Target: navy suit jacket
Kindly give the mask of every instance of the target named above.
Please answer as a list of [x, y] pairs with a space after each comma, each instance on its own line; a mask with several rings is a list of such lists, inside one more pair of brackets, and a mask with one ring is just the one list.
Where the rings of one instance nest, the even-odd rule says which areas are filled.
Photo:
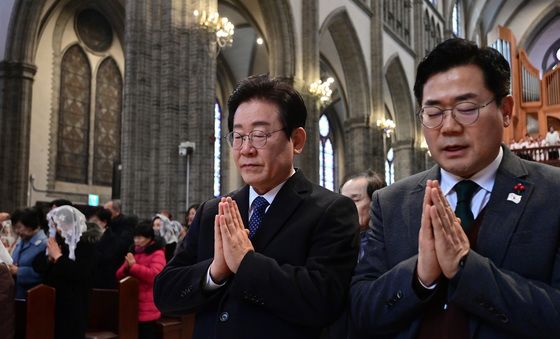
[[[185, 239], [185, 249], [176, 255], [157, 277], [154, 286], [155, 303], [163, 313], [182, 314], [196, 311], [195, 338], [318, 338], [322, 329], [339, 316], [346, 302], [352, 273], [356, 262], [358, 250], [358, 218], [355, 205], [350, 199], [325, 189], [308, 181], [298, 170], [280, 190], [265, 215], [262, 224], [252, 240], [255, 251], [247, 254], [242, 261], [236, 274], [230, 278], [225, 286], [211, 292], [203, 290], [207, 272], [212, 261], [214, 241], [214, 218], [217, 213], [218, 199], [209, 200], [200, 207]], [[238, 204], [245, 226], [247, 226], [249, 187], [246, 186], [231, 195]]]
[[[478, 236], [476, 250], [471, 250], [457, 275], [448, 282], [447, 300], [465, 310], [469, 317], [470, 338], [558, 338], [560, 334], [560, 221], [560, 169], [520, 159], [504, 147], [504, 155], [496, 175], [495, 184], [486, 208]], [[355, 327], [365, 337], [415, 338], [421, 321], [423, 312], [431, 298], [420, 299], [413, 289], [418, 248], [418, 238], [426, 180], [440, 178], [440, 171], [438, 166], [401, 181], [383, 190], [374, 192], [365, 256], [358, 265], [351, 287], [351, 312]], [[513, 187], [520, 182], [525, 187], [518, 204], [508, 200], [508, 194], [516, 192]]]

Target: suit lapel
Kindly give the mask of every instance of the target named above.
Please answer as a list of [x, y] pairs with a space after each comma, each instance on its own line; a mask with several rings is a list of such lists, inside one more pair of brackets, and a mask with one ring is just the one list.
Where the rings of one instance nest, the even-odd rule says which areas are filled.
[[311, 191], [311, 185], [304, 177], [299, 169], [295, 174], [291, 176], [278, 193], [264, 216], [262, 224], [255, 234], [252, 241], [256, 251], [261, 252], [282, 228], [303, 200], [304, 196]]
[[[480, 229], [477, 241], [477, 251], [492, 260], [497, 266], [501, 265], [510, 242], [510, 240], [518, 225], [519, 220], [528, 202], [534, 188], [534, 184], [526, 180], [527, 172], [521, 160], [504, 147], [504, 157], [500, 166], [497, 171], [496, 178], [491, 197], [486, 207], [486, 211]], [[521, 200], [517, 203], [507, 200], [510, 193], [517, 193], [513, 187], [519, 183], [523, 184], [525, 190], [520, 192]]]
[[408, 233], [409, 239], [413, 240], [415, 250], [418, 248], [418, 237], [421, 224], [421, 219], [423, 207], [423, 202], [427, 180], [439, 180], [440, 175], [439, 166], [436, 165], [431, 168], [424, 176], [420, 178], [417, 185], [409, 194], [410, 203], [404, 203], [403, 206], [410, 206], [408, 217], [409, 219], [404, 222], [409, 225], [408, 229], [409, 235]]
[[250, 186], [246, 185], [231, 195], [232, 199], [235, 200], [238, 206], [245, 228], [249, 227], [248, 226], [249, 202], [249, 187]]

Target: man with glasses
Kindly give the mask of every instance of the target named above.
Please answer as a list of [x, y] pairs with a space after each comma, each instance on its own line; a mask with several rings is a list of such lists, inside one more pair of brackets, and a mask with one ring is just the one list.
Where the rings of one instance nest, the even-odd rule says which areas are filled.
[[201, 205], [185, 239], [184, 250], [176, 255], [156, 279], [154, 291], [156, 305], [164, 313], [182, 314], [196, 311], [195, 338], [319, 338], [322, 329], [338, 318], [346, 303], [350, 280], [358, 252], [358, 218], [356, 208], [351, 199], [327, 190], [307, 180], [301, 171], [294, 168], [294, 156], [302, 152], [306, 139], [305, 124], [307, 113], [302, 97], [289, 85], [265, 75], [251, 77], [240, 82], [228, 101], [229, 116], [228, 125], [230, 132], [227, 137], [238, 170], [247, 185], [225, 197], [210, 200]]
[[461, 39], [450, 39], [437, 46], [418, 66], [414, 93], [421, 107], [417, 115], [429, 148], [436, 165], [432, 169], [408, 178], [374, 194], [366, 253], [358, 265], [351, 287], [351, 311], [356, 331], [365, 337], [416, 338], [552, 338], [560, 334], [560, 209], [556, 198], [560, 189], [560, 169], [523, 160], [514, 155], [502, 144], [503, 128], [510, 126], [514, 101], [509, 94], [510, 70], [507, 61], [494, 49], [477, 47], [474, 43]]

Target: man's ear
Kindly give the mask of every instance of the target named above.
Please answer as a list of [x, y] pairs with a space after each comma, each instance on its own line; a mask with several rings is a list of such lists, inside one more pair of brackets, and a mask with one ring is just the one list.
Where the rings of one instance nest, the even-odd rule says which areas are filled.
[[303, 150], [305, 144], [306, 138], [306, 134], [305, 130], [301, 127], [299, 127], [292, 131], [291, 138], [294, 148], [294, 154], [301, 154]]
[[511, 124], [514, 105], [514, 101], [512, 95], [507, 95], [509, 96], [504, 97], [501, 102], [500, 107], [503, 117], [503, 127], [507, 127]]

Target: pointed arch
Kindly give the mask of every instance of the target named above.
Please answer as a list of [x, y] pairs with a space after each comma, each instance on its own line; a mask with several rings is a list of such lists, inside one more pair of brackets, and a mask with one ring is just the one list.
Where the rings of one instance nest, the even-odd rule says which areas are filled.
[[122, 99], [123, 83], [119, 69], [114, 59], [110, 57], [104, 59], [98, 68], [96, 86], [94, 136], [93, 173], [93, 184], [110, 186], [112, 182], [113, 164], [120, 160], [121, 134], [122, 106]]
[[289, 2], [286, 0], [277, 0], [273, 1], [265, 0], [260, 0], [259, 5], [262, 10], [263, 20], [267, 23], [266, 27], [267, 39], [270, 49], [269, 54], [270, 60], [269, 64], [271, 75], [284, 78], [293, 79], [295, 75], [295, 58], [296, 54], [293, 16]]
[[415, 117], [410, 88], [402, 62], [397, 54], [393, 54], [388, 60], [384, 68], [384, 72], [393, 104], [393, 116], [395, 120], [396, 127], [392, 142], [392, 146], [394, 153], [395, 172], [394, 175], [396, 180], [413, 174], [415, 170], [412, 165], [414, 162], [414, 150], [416, 131]]
[[344, 8], [338, 8], [329, 15], [324, 22], [320, 30], [320, 34], [324, 34], [328, 31], [331, 35], [340, 60], [344, 60], [342, 66], [345, 82], [344, 86], [348, 101], [348, 114], [350, 118], [359, 118], [370, 115], [370, 92], [368, 78], [368, 74], [363, 52], [356, 31], [350, 18], [347, 12]]
[[410, 88], [402, 62], [396, 53], [389, 58], [385, 67], [385, 76], [393, 102], [394, 112], [394, 116], [397, 127], [395, 132], [398, 139], [410, 139], [414, 138], [414, 132], [415, 128], [413, 103], [410, 92]]

